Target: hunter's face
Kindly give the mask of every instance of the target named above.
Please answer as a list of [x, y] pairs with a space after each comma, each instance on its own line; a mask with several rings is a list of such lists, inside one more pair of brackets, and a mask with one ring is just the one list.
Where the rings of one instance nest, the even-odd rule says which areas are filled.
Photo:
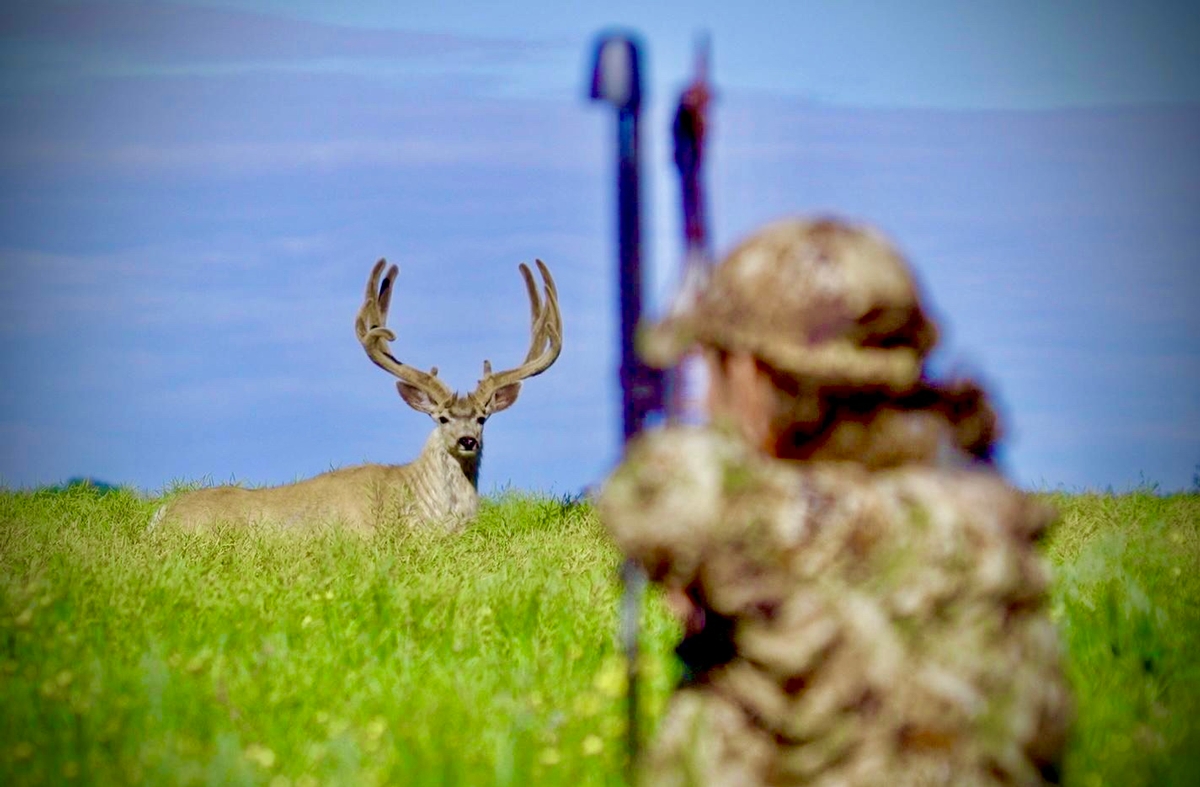
[[748, 443], [762, 449], [771, 445], [769, 431], [772, 420], [772, 405], [775, 400], [771, 378], [761, 369], [757, 360], [750, 354], [739, 351], [732, 352], [714, 348], [704, 348], [704, 356], [709, 374], [706, 407], [710, 421], [731, 423]]

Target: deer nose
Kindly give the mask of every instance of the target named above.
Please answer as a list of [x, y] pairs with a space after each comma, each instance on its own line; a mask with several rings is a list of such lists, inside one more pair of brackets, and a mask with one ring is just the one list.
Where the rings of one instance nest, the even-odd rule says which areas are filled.
[[458, 439], [458, 444], [461, 449], [467, 451], [475, 451], [478, 446], [478, 442], [476, 438], [468, 436], [465, 436]]

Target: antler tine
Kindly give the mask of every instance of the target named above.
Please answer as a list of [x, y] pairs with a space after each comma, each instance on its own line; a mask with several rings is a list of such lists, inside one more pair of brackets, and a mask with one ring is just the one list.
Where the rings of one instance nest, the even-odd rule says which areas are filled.
[[543, 291], [540, 296], [532, 273], [526, 264], [521, 263], [519, 269], [525, 282], [530, 302], [531, 336], [530, 346], [524, 362], [520, 366], [513, 369], [493, 373], [485, 361], [484, 376], [477, 388], [486, 398], [498, 388], [535, 376], [545, 371], [557, 360], [562, 348], [562, 326], [556, 286], [548, 268], [539, 258], [535, 261], [543, 280]]
[[368, 279], [363, 303], [356, 317], [355, 324], [356, 335], [361, 342], [365, 342], [368, 335], [386, 322], [386, 313], [380, 313], [380, 300], [377, 296], [380, 274], [386, 265], [386, 259], [381, 258], [373, 267]]
[[[541, 354], [543, 345], [549, 344], [553, 354], [546, 366], [553, 363], [561, 349], [562, 333], [561, 315], [559, 310], [556, 286], [545, 263], [539, 259], [535, 260], [545, 282], [544, 307], [539, 305], [539, 313], [536, 325], [533, 330], [533, 345], [526, 360], [531, 360], [535, 355], [535, 345], [537, 354]], [[532, 275], [527, 275], [528, 280], [532, 281]]]
[[436, 375], [436, 366], [432, 374], [421, 371], [400, 361], [391, 353], [389, 343], [395, 339], [395, 333], [386, 326], [386, 319], [399, 267], [393, 264], [380, 281], [380, 275], [387, 264], [385, 259], [380, 259], [373, 267], [367, 283], [363, 303], [355, 319], [355, 332], [368, 357], [378, 366], [404, 382], [422, 390], [435, 399], [444, 400], [451, 398], [453, 393]]
[[533, 276], [528, 266], [523, 263], [518, 267], [525, 282], [530, 304], [530, 345], [524, 363], [529, 363], [541, 353], [546, 342], [545, 325], [548, 310], [544, 306], [540, 296]]
[[[531, 345], [523, 368], [532, 363], [539, 368], [524, 376], [533, 376], [548, 368], [556, 359], [561, 349], [561, 318], [557, 302], [557, 290], [548, 269], [541, 260], [535, 260], [544, 281], [545, 296], [535, 308], [533, 304], [536, 297], [536, 288], [530, 287], [531, 297]], [[522, 266], [527, 282], [532, 282], [532, 277], [526, 266]]]

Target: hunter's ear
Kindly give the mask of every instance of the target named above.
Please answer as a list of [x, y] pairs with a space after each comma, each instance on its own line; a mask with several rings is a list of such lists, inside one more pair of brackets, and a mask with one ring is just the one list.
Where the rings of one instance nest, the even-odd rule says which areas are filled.
[[436, 404], [425, 391], [421, 389], [398, 380], [396, 387], [401, 397], [410, 407], [421, 412], [432, 415], [436, 408]]
[[488, 407], [489, 413], [495, 413], [506, 409], [516, 402], [521, 388], [521, 382], [516, 382], [504, 386], [496, 390], [491, 399]]

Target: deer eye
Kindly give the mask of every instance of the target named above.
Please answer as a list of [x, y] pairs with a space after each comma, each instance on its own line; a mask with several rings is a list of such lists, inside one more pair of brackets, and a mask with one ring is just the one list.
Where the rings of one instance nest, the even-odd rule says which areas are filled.
[[485, 424], [486, 418], [481, 416], [476, 419], [478, 424], [481, 425]]
[[439, 420], [441, 424], [445, 424], [449, 422], [450, 419], [446, 416], [439, 416]]

